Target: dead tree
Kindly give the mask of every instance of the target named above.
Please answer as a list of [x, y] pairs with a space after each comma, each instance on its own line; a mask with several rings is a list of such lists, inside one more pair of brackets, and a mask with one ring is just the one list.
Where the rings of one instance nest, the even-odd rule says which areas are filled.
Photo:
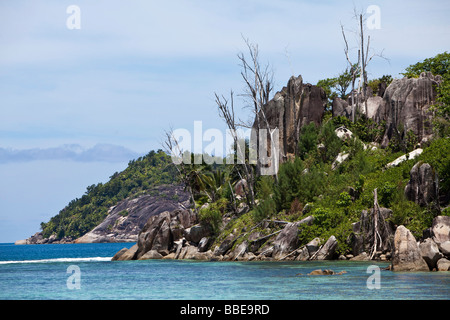
[[271, 93], [273, 89], [273, 75], [268, 64], [264, 67], [261, 66], [259, 56], [259, 49], [257, 45], [250, 43], [249, 39], [244, 39], [248, 49], [250, 59], [247, 59], [243, 53], [238, 54], [242, 69], [241, 75], [246, 85], [246, 91], [243, 96], [249, 98], [255, 118], [254, 124], [247, 125], [254, 128], [257, 139], [256, 140], [256, 150], [260, 151], [259, 131], [264, 128], [270, 137], [270, 153], [273, 160], [275, 181], [278, 181], [277, 169], [279, 164], [279, 156], [274, 143], [274, 130], [270, 128], [270, 125], [266, 116], [264, 108], [269, 102]]
[[[387, 60], [383, 55], [382, 50], [380, 54], [374, 53], [370, 54], [370, 35], [368, 35], [366, 41], [365, 34], [365, 27], [364, 29], [365, 21], [363, 12], [358, 13], [355, 7], [354, 12], [354, 18], [358, 21], [359, 27], [358, 25], [357, 38], [359, 39], [358, 48], [358, 66], [357, 70], [360, 77], [357, 90], [358, 96], [362, 93], [362, 98], [364, 102], [364, 109], [366, 117], [368, 117], [367, 94], [368, 79], [367, 76], [367, 67], [370, 62], [375, 56], [380, 57]], [[351, 66], [353, 65], [348, 56], [348, 44], [342, 24], [341, 23], [341, 28], [345, 44], [345, 52], [347, 60]], [[353, 93], [352, 96], [352, 121], [354, 122], [355, 107]], [[359, 105], [359, 99], [357, 96], [356, 107], [360, 106]]]
[[[194, 210], [196, 210], [196, 206], [195, 202], [194, 193], [192, 186], [191, 187], [189, 164], [185, 163], [183, 156], [183, 151], [181, 148], [177, 139], [174, 135], [172, 129], [164, 132], [166, 137], [162, 144], [162, 145], [166, 152], [172, 156], [172, 159], [178, 159], [177, 163], [173, 163], [175, 167], [178, 172], [179, 178], [185, 187], [189, 194], [191, 200], [190, 200]], [[191, 156], [189, 153], [189, 157]]]
[[[391, 242], [391, 238], [393, 234], [393, 228], [389, 226], [385, 216], [383, 215], [378, 203], [377, 194], [377, 188], [375, 188], [373, 192], [374, 198], [374, 202], [372, 212], [371, 223], [369, 233], [369, 240], [371, 244], [369, 258], [373, 259], [377, 251], [386, 247], [389, 251], [392, 247]], [[383, 239], [388, 242], [385, 244], [383, 243]]]
[[220, 117], [223, 118], [226, 124], [233, 139], [234, 144], [236, 148], [237, 155], [242, 161], [242, 172], [238, 169], [238, 173], [241, 178], [246, 178], [248, 188], [244, 188], [244, 190], [251, 208], [255, 206], [254, 184], [255, 180], [254, 173], [251, 167], [247, 162], [245, 158], [245, 150], [242, 150], [241, 145], [239, 142], [240, 137], [238, 135], [238, 126], [235, 114], [234, 105], [234, 96], [232, 91], [231, 91], [229, 100], [222, 96], [215, 94], [215, 101], [218, 108]]
[[349, 49], [347, 40], [345, 34], [343, 25], [341, 23], [341, 28], [345, 46], [344, 53], [345, 51], [346, 58], [350, 66], [350, 73], [352, 77], [352, 82], [351, 80], [352, 88], [351, 92], [352, 114], [352, 121], [354, 124], [355, 120], [355, 113], [358, 102], [355, 103], [355, 85], [356, 79], [358, 76], [360, 72], [359, 73], [360, 55], [360, 50], [358, 50], [358, 59], [356, 63], [353, 63], [349, 57]]

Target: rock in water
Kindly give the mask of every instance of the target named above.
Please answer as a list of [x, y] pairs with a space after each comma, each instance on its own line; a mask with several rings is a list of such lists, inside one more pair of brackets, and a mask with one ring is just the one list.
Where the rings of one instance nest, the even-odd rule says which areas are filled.
[[394, 251], [392, 259], [392, 271], [429, 271], [428, 265], [422, 257], [420, 250], [415, 238], [409, 230], [402, 225], [397, 228], [395, 233], [394, 240]]

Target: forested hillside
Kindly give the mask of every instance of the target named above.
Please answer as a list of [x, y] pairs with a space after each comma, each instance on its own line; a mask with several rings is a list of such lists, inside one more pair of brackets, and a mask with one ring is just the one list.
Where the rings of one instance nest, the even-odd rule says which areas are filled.
[[134, 197], [151, 191], [152, 187], [163, 184], [169, 184], [176, 181], [176, 169], [171, 163], [171, 158], [161, 150], [149, 152], [146, 156], [130, 161], [127, 168], [123, 171], [119, 173], [117, 172], [112, 175], [107, 183], [88, 186], [84, 195], [73, 200], [55, 216], [51, 218], [49, 222], [41, 223], [42, 232], [44, 237], [47, 238], [54, 234], [60, 239], [64, 237], [78, 238], [98, 225], [107, 215], [108, 209], [116, 204], [120, 201], [129, 197]]

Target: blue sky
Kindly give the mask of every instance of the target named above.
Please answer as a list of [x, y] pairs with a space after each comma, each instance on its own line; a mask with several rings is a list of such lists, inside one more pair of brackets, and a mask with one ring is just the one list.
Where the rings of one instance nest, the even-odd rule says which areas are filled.
[[[305, 82], [315, 83], [320, 79], [337, 75], [346, 68], [340, 24], [345, 25], [353, 55], [357, 44], [352, 32], [356, 29], [353, 8], [364, 12], [369, 5], [377, 5], [380, 9], [381, 29], [368, 30], [374, 52], [382, 52], [390, 61], [375, 58], [369, 67], [369, 77], [375, 78], [387, 73], [397, 77], [409, 65], [450, 49], [449, 3], [445, 1], [328, 1], [317, 2], [288, 0], [274, 1], [212, 1], [208, 0], [184, 1], [46, 1], [0, 1], [0, 242], [9, 242], [28, 237], [39, 229], [39, 223], [58, 213], [71, 199], [81, 196], [90, 184], [107, 181], [112, 174], [125, 168], [129, 160], [154, 149], [160, 148], [164, 130], [171, 127], [192, 129], [194, 120], [203, 120], [203, 129], [224, 127], [214, 104], [214, 93], [227, 94], [232, 88], [237, 94], [243, 89], [237, 53], [245, 50], [242, 34], [259, 45], [262, 61], [270, 63], [274, 71], [275, 91], [281, 90], [291, 75], [302, 75]], [[70, 30], [66, 26], [68, 5], [77, 5], [80, 9], [81, 29]], [[243, 110], [242, 117], [250, 116]]]

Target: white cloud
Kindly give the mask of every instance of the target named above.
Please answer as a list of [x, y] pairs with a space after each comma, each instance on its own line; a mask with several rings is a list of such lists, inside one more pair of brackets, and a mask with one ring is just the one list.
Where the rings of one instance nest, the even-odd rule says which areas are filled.
[[16, 149], [8, 148], [0, 148], [0, 163], [38, 161], [59, 160], [70, 160], [80, 162], [112, 162], [110, 163], [129, 161], [137, 158], [139, 154], [121, 146], [106, 144], [98, 144], [89, 149], [84, 148], [77, 144], [70, 144], [57, 147], [49, 148]]

